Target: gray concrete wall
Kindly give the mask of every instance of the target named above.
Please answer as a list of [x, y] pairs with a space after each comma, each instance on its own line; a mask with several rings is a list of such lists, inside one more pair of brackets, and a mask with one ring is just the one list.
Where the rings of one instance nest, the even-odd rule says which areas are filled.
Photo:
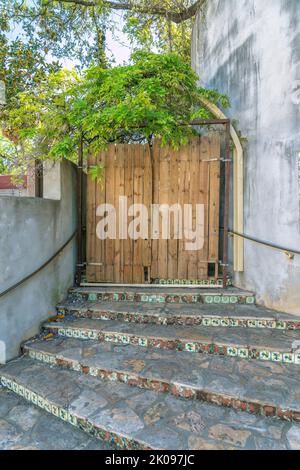
[[[69, 162], [63, 160], [61, 168], [61, 201], [33, 198], [19, 198], [6, 196], [0, 197], [0, 293], [38, 268], [52, 256], [66, 241], [72, 234], [76, 227], [76, 168]], [[38, 333], [42, 322], [55, 313], [55, 305], [65, 297], [68, 288], [73, 285], [76, 259], [76, 243], [74, 239], [68, 246], [56, 259], [41, 272], [9, 294], [0, 299], [0, 340], [5, 342], [7, 360], [18, 356], [20, 343]]]
[[[193, 66], [199, 75], [202, 84], [211, 88], [216, 88], [230, 97], [232, 106], [227, 114], [238, 121], [237, 126], [248, 140], [245, 159], [245, 233], [293, 249], [300, 250], [299, 215], [299, 182], [298, 163], [300, 148], [300, 93], [294, 90], [300, 85], [300, 0], [209, 0], [199, 12], [195, 24], [193, 34], [192, 57]], [[235, 282], [238, 286], [256, 291], [259, 301], [272, 308], [300, 314], [300, 257], [290, 260], [285, 254], [245, 241], [245, 273], [236, 277]]]

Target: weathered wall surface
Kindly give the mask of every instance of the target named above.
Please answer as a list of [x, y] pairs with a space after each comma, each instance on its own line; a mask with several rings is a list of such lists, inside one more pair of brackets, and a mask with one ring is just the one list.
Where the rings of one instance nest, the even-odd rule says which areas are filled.
[[[246, 147], [245, 170], [245, 233], [252, 236], [297, 250], [300, 248], [298, 162], [300, 150], [300, 92], [295, 91], [300, 84], [300, 0], [209, 0], [198, 14], [193, 33], [192, 62], [204, 85], [228, 94], [233, 105], [227, 114], [238, 121], [237, 126], [248, 140]], [[245, 273], [236, 277], [236, 284], [244, 288], [256, 290], [259, 301], [270, 307], [300, 314], [300, 257], [291, 260], [283, 253], [245, 241]]]
[[[61, 167], [61, 201], [33, 198], [19, 198], [7, 196], [0, 197], [0, 293], [38, 268], [52, 256], [67, 240], [72, 234], [76, 227], [76, 169], [71, 163], [64, 161]], [[67, 289], [73, 284], [76, 255], [75, 241], [73, 240], [66, 248], [48, 267], [12, 292], [0, 299], [0, 341], [4, 341], [6, 345], [6, 356], [7, 360], [17, 356], [19, 352], [20, 343], [38, 333], [41, 322], [55, 313], [55, 306], [66, 294]]]

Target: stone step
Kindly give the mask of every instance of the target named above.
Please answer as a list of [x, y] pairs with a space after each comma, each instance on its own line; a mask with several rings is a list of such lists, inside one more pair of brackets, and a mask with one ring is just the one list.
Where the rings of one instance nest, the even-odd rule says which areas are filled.
[[67, 302], [58, 306], [58, 313], [64, 315], [74, 315], [77, 317], [108, 320], [116, 320], [137, 323], [150, 323], [164, 325], [199, 325], [216, 327], [219, 326], [231, 328], [236, 327], [263, 328], [285, 330], [300, 330], [300, 317], [274, 311], [255, 305], [213, 305], [191, 304], [171, 304], [133, 302], [85, 301], [75, 301], [71, 302]]
[[26, 343], [23, 351], [32, 358], [46, 363], [68, 368], [103, 379], [115, 382], [120, 382], [146, 389], [170, 393], [176, 396], [207, 401], [219, 405], [267, 416], [276, 416], [282, 419], [300, 421], [300, 380], [298, 368], [290, 365], [274, 365], [269, 362], [256, 361], [248, 362], [240, 359], [185, 353], [159, 349], [143, 348], [136, 346], [97, 342], [70, 338], [55, 337], [46, 341], [38, 340]]
[[189, 287], [187, 286], [178, 288], [163, 286], [152, 285], [148, 287], [127, 287], [120, 285], [114, 287], [110, 286], [106, 287], [82, 287], [69, 289], [69, 300], [105, 301], [124, 302], [122, 301], [133, 302], [141, 302], [146, 303], [150, 302], [159, 303], [177, 303], [184, 304], [188, 303], [217, 304], [246, 304], [251, 305], [255, 304], [255, 297], [253, 293], [232, 287], [224, 289], [204, 289], [197, 287]]
[[[74, 427], [37, 407], [12, 391], [0, 386], [0, 450], [2, 454], [4, 450], [20, 450], [24, 451], [43, 450], [85, 450], [89, 451], [94, 450], [101, 450], [112, 451], [116, 448], [105, 442], [89, 436], [78, 428]], [[2, 458], [2, 464], [4, 469], [4, 463]]]
[[290, 423], [272, 418], [263, 417], [213, 405], [195, 400], [194, 401], [149, 390], [144, 390], [124, 384], [103, 381], [91, 376], [83, 376], [73, 371], [62, 369], [38, 362], [26, 357], [22, 357], [0, 368], [1, 381], [2, 385], [48, 412], [93, 436], [125, 449], [157, 449], [184, 450], [207, 449], [291, 449], [299, 437], [300, 427], [298, 423]]
[[61, 336], [85, 339], [94, 339], [101, 341], [167, 349], [197, 353], [195, 352], [267, 361], [271, 361], [275, 363], [291, 364], [295, 367], [300, 364], [299, 341], [299, 331], [285, 331], [262, 329], [241, 328], [233, 330], [223, 327], [187, 326], [128, 323], [110, 320], [105, 320], [82, 319], [67, 315], [63, 321], [49, 322], [44, 325], [46, 331], [59, 334]]

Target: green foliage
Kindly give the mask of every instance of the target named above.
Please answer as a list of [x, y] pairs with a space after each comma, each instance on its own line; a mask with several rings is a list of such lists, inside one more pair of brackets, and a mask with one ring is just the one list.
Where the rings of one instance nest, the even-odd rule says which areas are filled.
[[[142, 49], [149, 51], [156, 50], [161, 53], [175, 52], [188, 63], [190, 63], [191, 37], [193, 22], [193, 17], [179, 24], [175, 24], [166, 17], [142, 13], [136, 11], [127, 11], [124, 16], [125, 21], [123, 30], [127, 35], [130, 42], [135, 50]], [[192, 3], [185, 0], [178, 1], [170, 0], [165, 0], [163, 3], [164, 7], [174, 11]], [[156, 5], [158, 2], [145, 0], [137, 3], [147, 6]]]
[[102, 188], [103, 184], [104, 166], [102, 165], [96, 164], [98, 165], [92, 166], [90, 167], [88, 172], [94, 182], [95, 180]]
[[[116, 27], [120, 27], [120, 15], [122, 15], [122, 24], [130, 42], [134, 48], [152, 50], [162, 53], [167, 52], [176, 52], [190, 62], [190, 44], [192, 25], [192, 17], [179, 24], [171, 22], [169, 12], [177, 13], [192, 5], [197, 0], [138, 0], [109, 2], [104, 0], [97, 0], [84, 3], [76, 0], [0, 0], [0, 14], [25, 33], [27, 41], [35, 42], [43, 56], [45, 50], [58, 60], [71, 60], [77, 64], [79, 69], [90, 67], [93, 63], [104, 66], [107, 62], [106, 36], [108, 32], [114, 33]], [[124, 4], [124, 8], [116, 8], [112, 5]], [[160, 11], [165, 10], [165, 15]]]
[[[34, 92], [23, 92], [18, 95], [19, 106], [6, 112], [6, 134], [19, 146], [41, 159], [46, 158], [58, 159], [65, 157], [76, 161], [79, 142], [83, 137], [86, 151], [97, 151], [106, 147], [109, 142], [150, 142], [154, 136], [162, 140], [162, 145], [170, 144], [176, 147], [186, 142], [193, 130], [189, 124], [194, 118], [210, 118], [210, 114], [201, 104], [201, 97], [207, 97], [216, 104], [227, 106], [228, 102], [226, 97], [216, 92], [197, 87], [197, 77], [189, 65], [176, 54], [155, 54], [147, 52], [138, 52], [133, 55], [131, 65], [107, 69], [96, 66], [89, 68], [81, 77], [74, 71], [65, 70], [52, 74], [38, 85]], [[100, 174], [95, 172], [97, 179]]]

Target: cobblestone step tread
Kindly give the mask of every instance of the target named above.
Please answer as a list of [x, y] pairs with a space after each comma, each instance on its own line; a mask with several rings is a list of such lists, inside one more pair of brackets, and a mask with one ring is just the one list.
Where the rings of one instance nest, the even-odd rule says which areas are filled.
[[45, 411], [35, 406], [13, 392], [4, 388], [0, 388], [0, 450], [113, 450], [115, 448], [104, 442], [94, 438], [90, 437], [82, 431], [50, 415]]
[[[229, 398], [260, 406], [246, 407], [255, 412], [264, 412], [269, 414], [277, 408], [296, 411], [300, 421], [300, 378], [298, 368], [291, 365], [276, 364], [260, 361], [245, 361], [241, 359], [195, 354], [184, 353], [175, 351], [137, 347], [129, 345], [120, 345], [109, 343], [102, 343], [71, 338], [55, 337], [46, 341], [42, 340], [31, 341], [26, 344], [26, 350], [41, 360], [49, 360], [48, 355], [57, 359], [58, 363], [71, 367], [78, 364], [82, 367], [81, 372], [89, 368], [90, 373], [94, 375], [100, 370], [108, 372], [107, 377], [111, 380], [122, 380], [146, 388], [157, 388], [160, 382], [160, 389], [185, 396], [200, 397], [205, 399], [218, 401], [218, 396], [222, 396], [227, 404]], [[121, 373], [120, 377], [116, 378], [116, 373]], [[219, 400], [219, 404], [223, 404], [223, 400]]]
[[144, 390], [124, 384], [104, 382], [90, 376], [83, 376], [74, 372], [43, 364], [26, 357], [22, 357], [0, 368], [1, 382], [7, 387], [12, 387], [16, 393], [24, 395], [38, 405], [94, 435], [99, 436], [124, 448], [181, 449], [288, 449], [299, 447], [300, 425], [271, 418], [261, 417], [197, 401], [190, 400], [152, 391]]
[[129, 323], [111, 320], [100, 320], [76, 318], [71, 315], [66, 317], [63, 321], [45, 323], [44, 327], [56, 331], [63, 329], [71, 328], [81, 330], [91, 330], [97, 333], [129, 335], [134, 337], [149, 338], [155, 338], [164, 341], [181, 341], [191, 343], [195, 342], [209, 344], [216, 344], [258, 349], [264, 349], [277, 352], [292, 352], [294, 348], [299, 348], [299, 331], [294, 331], [244, 328], [232, 329], [221, 327], [190, 326], [166, 325]]
[[237, 318], [265, 320], [276, 320], [300, 322], [300, 316], [293, 315], [268, 309], [264, 307], [253, 305], [221, 305], [187, 304], [164, 304], [158, 303], [124, 302], [120, 303], [105, 301], [98, 301], [94, 302], [90, 301], [71, 301], [62, 303], [58, 306], [58, 310], [76, 311], [84, 313], [87, 312], [108, 312], [124, 314], [138, 314], [146, 316], [173, 317], [171, 316], [189, 316], [194, 317], [198, 316], [228, 318], [228, 317]]

